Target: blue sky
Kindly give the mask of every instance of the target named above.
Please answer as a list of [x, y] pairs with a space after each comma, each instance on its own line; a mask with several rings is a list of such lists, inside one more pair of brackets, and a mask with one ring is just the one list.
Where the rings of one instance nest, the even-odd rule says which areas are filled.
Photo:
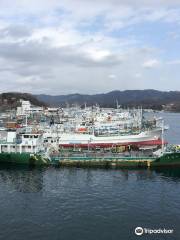
[[13, 2], [9, 0], [1, 0], [0, 5], [0, 73], [1, 92], [14, 91], [19, 91], [35, 93], [43, 93], [55, 95], [60, 94], [77, 93], [98, 93], [112, 91], [112, 90], [139, 89], [180, 90], [180, 0], [137, 0], [63, 0], [59, 1], [55, 0], [41, 0], [37, 1], [33, 0], [14, 0]]

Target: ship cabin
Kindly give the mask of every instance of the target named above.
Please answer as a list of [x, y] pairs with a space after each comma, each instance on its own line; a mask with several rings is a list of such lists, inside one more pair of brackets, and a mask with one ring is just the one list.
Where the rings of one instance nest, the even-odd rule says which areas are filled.
[[42, 147], [42, 134], [36, 133], [30, 133], [18, 134], [15, 132], [7, 132], [7, 136], [5, 140], [0, 142], [0, 154], [1, 152], [5, 152], [12, 153], [10, 152], [28, 153], [36, 153], [40, 151]]

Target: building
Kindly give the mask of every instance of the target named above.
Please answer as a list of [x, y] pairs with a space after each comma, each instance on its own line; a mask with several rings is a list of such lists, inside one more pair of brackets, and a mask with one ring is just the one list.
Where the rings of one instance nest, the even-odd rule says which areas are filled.
[[43, 107], [33, 106], [31, 105], [30, 101], [21, 100], [21, 106], [16, 108], [18, 109], [17, 110], [16, 114], [17, 116], [24, 115], [28, 115], [32, 113], [42, 112], [43, 111]]

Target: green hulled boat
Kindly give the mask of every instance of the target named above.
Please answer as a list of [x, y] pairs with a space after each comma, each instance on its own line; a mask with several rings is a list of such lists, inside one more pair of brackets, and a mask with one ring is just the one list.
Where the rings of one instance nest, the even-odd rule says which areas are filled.
[[151, 163], [151, 166], [154, 167], [161, 167], [166, 166], [164, 167], [173, 166], [180, 166], [180, 152], [165, 152], [163, 155], [157, 158], [156, 159], [156, 160]]
[[49, 164], [49, 160], [46, 158], [45, 158], [40, 154], [21, 153], [20, 153], [0, 153], [0, 163], [18, 164], [31, 165], [37, 166], [40, 165], [47, 165]]

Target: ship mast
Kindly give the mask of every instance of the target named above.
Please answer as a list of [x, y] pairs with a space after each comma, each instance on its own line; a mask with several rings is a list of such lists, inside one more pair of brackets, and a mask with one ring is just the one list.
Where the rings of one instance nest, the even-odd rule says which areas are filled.
[[28, 119], [27, 112], [25, 115], [25, 132], [27, 133], [28, 120], [27, 117]]
[[142, 131], [143, 123], [143, 109], [141, 105], [140, 110], [140, 128]]
[[162, 155], [164, 152], [164, 120], [162, 120], [162, 138], [161, 136], [162, 140]]

